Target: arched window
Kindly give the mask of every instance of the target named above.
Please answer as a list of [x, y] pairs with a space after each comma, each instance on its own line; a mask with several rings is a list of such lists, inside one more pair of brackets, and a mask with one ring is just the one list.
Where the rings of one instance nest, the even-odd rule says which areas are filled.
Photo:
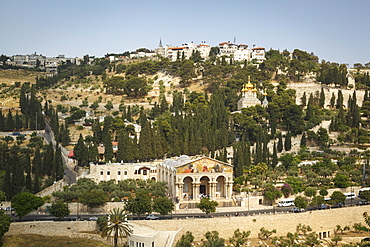
[[110, 171], [107, 171], [107, 175], [109, 176], [110, 175]]

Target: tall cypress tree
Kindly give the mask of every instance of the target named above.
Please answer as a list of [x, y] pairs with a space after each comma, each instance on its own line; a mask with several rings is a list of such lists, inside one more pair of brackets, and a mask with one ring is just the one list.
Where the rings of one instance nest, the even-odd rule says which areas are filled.
[[139, 154], [140, 160], [144, 161], [148, 161], [154, 157], [153, 150], [153, 138], [150, 124], [147, 120], [146, 117], [141, 119], [141, 128], [139, 144]]
[[33, 193], [36, 193], [40, 191], [40, 186], [41, 170], [40, 172], [41, 167], [41, 163], [42, 161], [40, 151], [38, 147], [37, 147], [35, 151], [35, 154], [32, 162], [33, 166], [34, 176]]
[[53, 161], [54, 159], [54, 166], [53, 171], [54, 171], [53, 175], [54, 181], [58, 181], [63, 178], [64, 173], [64, 169], [63, 164], [61, 153], [61, 149], [58, 145], [55, 151], [55, 155]]
[[78, 165], [82, 167], [87, 165], [88, 163], [88, 158], [87, 160], [88, 155], [87, 151], [88, 151], [81, 133], [79, 137], [79, 138], [74, 148], [74, 155], [78, 163]]
[[104, 118], [104, 125], [102, 133], [102, 139], [105, 150], [104, 152], [104, 156], [106, 161], [112, 161], [114, 156], [113, 151], [111, 134], [110, 131], [112, 123], [112, 117], [108, 116]]
[[300, 140], [300, 145], [301, 147], [305, 147], [307, 143], [306, 134], [304, 131], [302, 134], [301, 142]]
[[330, 100], [330, 104], [331, 108], [334, 108], [335, 104], [335, 95], [333, 91], [332, 96]]
[[275, 169], [278, 163], [277, 149], [276, 142], [274, 142], [273, 147], [272, 161], [271, 164], [272, 168]]
[[8, 110], [7, 119], [7, 130], [9, 131], [13, 131], [14, 129], [14, 122], [12, 114], [10, 109]]
[[278, 139], [277, 150], [280, 154], [283, 150], [283, 143], [281, 131], [278, 135]]
[[33, 190], [32, 185], [31, 168], [31, 160], [29, 152], [24, 155], [25, 161], [25, 165], [24, 163], [26, 175], [25, 186], [25, 188], [30, 192], [34, 191]]
[[117, 141], [118, 141], [118, 148], [116, 154], [116, 158], [117, 162], [126, 161], [124, 155], [124, 149], [127, 144], [126, 142], [125, 144], [125, 133], [123, 129], [121, 129], [120, 131], [119, 129]]
[[322, 87], [321, 89], [319, 103], [319, 107], [322, 108], [325, 106], [325, 95], [324, 90]]
[[289, 151], [291, 148], [291, 136], [290, 132], [287, 132], [285, 139], [284, 146], [285, 151]]

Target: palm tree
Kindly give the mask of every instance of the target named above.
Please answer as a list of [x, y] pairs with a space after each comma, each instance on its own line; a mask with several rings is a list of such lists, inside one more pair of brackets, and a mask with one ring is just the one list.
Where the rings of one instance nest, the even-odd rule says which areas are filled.
[[127, 237], [131, 235], [133, 231], [133, 226], [127, 222], [127, 215], [125, 215], [125, 209], [113, 208], [108, 215], [108, 219], [107, 224], [103, 227], [101, 236], [104, 238], [105, 236], [108, 240], [113, 234], [114, 247], [118, 247], [118, 237], [122, 238]]

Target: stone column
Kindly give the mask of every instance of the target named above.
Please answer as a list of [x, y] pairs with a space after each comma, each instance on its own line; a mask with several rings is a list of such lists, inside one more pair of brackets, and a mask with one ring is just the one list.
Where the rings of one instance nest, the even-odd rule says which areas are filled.
[[193, 187], [193, 199], [196, 200], [200, 200], [199, 195], [201, 194], [199, 193], [200, 187], [200, 182], [194, 182], [192, 183]]
[[210, 182], [210, 195], [211, 199], [215, 199], [216, 197], [216, 188], [217, 182]]
[[175, 191], [176, 191], [174, 196], [179, 198], [180, 201], [184, 200], [183, 199], [183, 184], [185, 183], [181, 182], [177, 182], [179, 183], [175, 183], [176, 189], [175, 187]]
[[226, 185], [225, 195], [226, 199], [231, 199], [232, 197], [232, 189], [233, 181], [229, 182], [227, 182]]

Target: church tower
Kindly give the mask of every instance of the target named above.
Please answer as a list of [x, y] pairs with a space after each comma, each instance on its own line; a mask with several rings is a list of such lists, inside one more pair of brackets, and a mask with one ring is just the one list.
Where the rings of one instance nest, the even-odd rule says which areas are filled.
[[165, 55], [165, 48], [163, 47], [161, 37], [160, 40], [158, 48], [156, 50], [156, 54], [159, 56], [164, 57]]
[[242, 108], [248, 108], [246, 107], [254, 106], [258, 104], [261, 105], [261, 101], [257, 98], [257, 90], [250, 81], [250, 76], [248, 76], [248, 83], [245, 85], [243, 87], [241, 91], [242, 96], [240, 100], [238, 102], [238, 108], [239, 112]]

